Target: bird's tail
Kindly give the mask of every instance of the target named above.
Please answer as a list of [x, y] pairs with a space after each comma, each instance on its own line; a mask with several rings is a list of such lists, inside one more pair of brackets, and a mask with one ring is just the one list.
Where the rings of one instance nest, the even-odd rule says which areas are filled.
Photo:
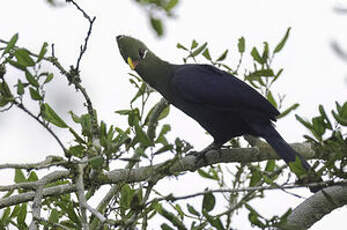
[[[323, 180], [313, 171], [313, 170], [307, 161], [288, 144], [275, 129], [275, 128], [271, 126], [269, 127], [268, 127], [266, 131], [266, 135], [263, 135], [263, 137], [272, 147], [279, 156], [290, 166], [292, 165], [290, 164], [296, 162], [297, 158], [300, 160], [303, 169], [307, 172], [306, 179], [303, 180], [306, 182], [319, 182]], [[310, 186], [309, 188], [311, 192], [316, 192], [322, 189], [322, 186]], [[299, 176], [301, 175], [296, 175]]]

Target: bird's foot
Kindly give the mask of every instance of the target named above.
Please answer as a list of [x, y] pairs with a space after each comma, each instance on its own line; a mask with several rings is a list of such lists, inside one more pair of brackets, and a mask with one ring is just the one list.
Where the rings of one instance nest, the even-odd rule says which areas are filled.
[[187, 154], [187, 156], [191, 155], [195, 157], [196, 157], [196, 164], [200, 163], [202, 160], [204, 164], [207, 164], [208, 162], [206, 156], [207, 152], [209, 152], [211, 150], [217, 150], [218, 151], [221, 146], [214, 143], [211, 144], [202, 150], [200, 151], [192, 151]]
[[195, 159], [195, 163], [198, 164], [202, 161], [205, 164], [209, 163], [208, 162], [206, 156], [207, 151], [192, 151], [188, 153], [187, 156], [193, 156], [197, 159]]

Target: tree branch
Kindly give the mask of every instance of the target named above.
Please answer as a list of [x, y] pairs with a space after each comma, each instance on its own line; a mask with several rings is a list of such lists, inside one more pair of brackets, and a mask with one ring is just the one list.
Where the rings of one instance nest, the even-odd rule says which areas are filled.
[[336, 185], [334, 186], [328, 187], [316, 193], [304, 201], [294, 209], [287, 219], [287, 224], [280, 229], [289, 230], [297, 230], [306, 229], [310, 228], [313, 224], [317, 222], [324, 216], [328, 214], [332, 211], [347, 204], [347, 185]]
[[5, 164], [0, 164], [0, 169], [24, 169], [29, 170], [36, 169], [36, 170], [49, 168], [55, 166], [63, 165], [67, 163], [62, 157], [58, 156], [54, 156], [50, 155], [52, 156], [47, 156], [43, 161], [36, 163], [20, 164], [12, 163], [14, 164], [9, 163]]
[[[131, 183], [145, 181], [151, 178], [155, 175], [155, 179], [160, 179], [167, 176], [189, 171], [194, 171], [202, 167], [218, 163], [231, 163], [240, 162], [244, 163], [257, 162], [272, 159], [280, 159], [271, 148], [270, 146], [265, 145], [257, 148], [243, 148], [223, 149], [218, 151], [212, 150], [206, 153], [206, 161], [197, 161], [196, 157], [192, 155], [189, 155], [178, 160], [166, 162], [150, 166], [146, 166], [135, 169], [117, 169], [109, 172], [101, 173], [97, 181], [101, 184], [116, 184], [122, 182], [127, 183]], [[0, 208], [9, 206], [27, 201], [33, 200], [34, 196], [34, 192], [28, 192], [0, 200]], [[64, 185], [64, 187], [58, 186], [48, 188], [43, 190], [43, 197], [65, 193], [74, 192], [76, 191], [75, 185]], [[303, 143], [305, 144], [294, 144], [291, 146], [300, 153], [307, 159], [312, 159], [314, 156], [314, 152], [309, 148], [309, 144]], [[34, 186], [28, 182], [18, 186], [28, 186], [28, 188], [32, 188]], [[68, 176], [70, 172], [68, 170], [60, 172], [67, 176]], [[171, 167], [164, 167], [169, 163]], [[8, 192], [9, 187], [5, 188]], [[19, 185], [10, 185], [14, 187]]]

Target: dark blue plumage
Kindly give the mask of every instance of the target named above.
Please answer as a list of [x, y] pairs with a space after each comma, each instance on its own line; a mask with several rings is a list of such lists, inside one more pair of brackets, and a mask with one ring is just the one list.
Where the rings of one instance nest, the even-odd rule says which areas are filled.
[[[194, 119], [212, 135], [214, 139], [214, 143], [210, 146], [214, 148], [219, 148], [231, 138], [247, 134], [264, 138], [287, 164], [294, 162], [299, 158], [303, 167], [309, 174], [313, 173], [310, 166], [300, 154], [293, 150], [275, 129], [272, 123], [279, 114], [278, 110], [254, 89], [242, 81], [232, 75], [213, 66], [209, 65], [190, 64], [182, 65], [173, 65], [160, 59], [153, 53], [139, 40], [125, 36], [118, 36], [117, 40], [120, 52], [124, 59], [145, 81], [160, 93], [172, 104]], [[318, 191], [321, 187], [318, 186], [309, 188], [314, 192]], [[314, 176], [313, 181], [319, 181], [321, 178]]]

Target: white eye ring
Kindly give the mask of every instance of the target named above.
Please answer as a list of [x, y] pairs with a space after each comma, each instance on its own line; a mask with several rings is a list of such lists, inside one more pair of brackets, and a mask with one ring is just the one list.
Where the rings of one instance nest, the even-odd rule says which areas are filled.
[[143, 59], [145, 58], [148, 52], [147, 48], [144, 52]]
[[147, 48], [146, 50], [145, 50], [141, 48], [139, 50], [139, 55], [141, 59], [145, 59], [146, 56], [148, 52]]
[[117, 37], [116, 35], [116, 40], [119, 40], [125, 37], [124, 35], [118, 35]]

